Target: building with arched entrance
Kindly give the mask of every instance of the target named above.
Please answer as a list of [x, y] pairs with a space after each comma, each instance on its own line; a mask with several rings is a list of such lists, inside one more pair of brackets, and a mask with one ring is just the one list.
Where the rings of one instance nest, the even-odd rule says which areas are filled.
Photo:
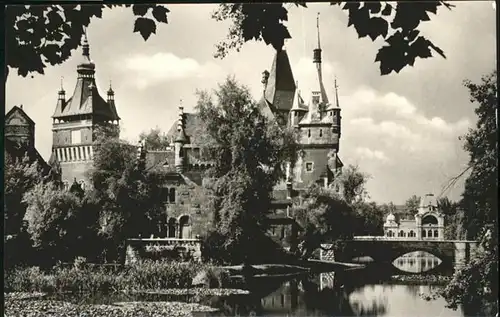
[[405, 219], [397, 220], [395, 216], [391, 213], [386, 217], [386, 221], [384, 224], [384, 235], [386, 238], [418, 240], [444, 240], [444, 214], [439, 210], [436, 198], [433, 194], [427, 194], [422, 199], [417, 214], [415, 214], [414, 219]]

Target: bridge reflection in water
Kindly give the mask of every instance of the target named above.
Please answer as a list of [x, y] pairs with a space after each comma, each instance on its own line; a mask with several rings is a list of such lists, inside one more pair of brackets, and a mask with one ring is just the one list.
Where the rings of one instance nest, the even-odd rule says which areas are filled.
[[405, 272], [412, 273], [424, 273], [438, 267], [442, 262], [440, 259], [433, 255], [426, 252], [420, 251], [416, 251], [405, 255], [400, 257], [393, 262], [393, 265], [398, 269]]

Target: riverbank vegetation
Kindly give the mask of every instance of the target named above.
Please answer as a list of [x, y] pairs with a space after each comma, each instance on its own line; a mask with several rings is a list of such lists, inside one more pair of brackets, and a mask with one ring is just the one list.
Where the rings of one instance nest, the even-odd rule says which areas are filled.
[[474, 129], [470, 129], [468, 134], [464, 138], [464, 148], [469, 153], [470, 159], [467, 169], [462, 174], [469, 172], [460, 204], [463, 211], [457, 219], [457, 226], [462, 227], [467, 239], [480, 241], [481, 248], [472, 261], [456, 272], [451, 281], [442, 293], [442, 294], [452, 308], [462, 306], [472, 312], [478, 312], [478, 308], [488, 306], [492, 315], [498, 312], [498, 173], [498, 127], [497, 72], [493, 72], [483, 77], [479, 85], [466, 80], [465, 85], [469, 90], [471, 98], [471, 102], [479, 105], [475, 110], [478, 120]]
[[144, 261], [132, 265], [109, 268], [105, 266], [89, 265], [82, 262], [77, 262], [71, 267], [56, 266], [47, 270], [43, 270], [38, 267], [18, 268], [6, 272], [4, 289], [8, 292], [81, 293], [109, 293], [127, 291], [152, 290], [178, 288], [192, 288], [194, 278], [202, 271], [208, 287], [214, 285], [220, 287], [229, 285], [229, 274], [227, 270], [220, 269], [208, 264], [194, 263], [162, 262]]

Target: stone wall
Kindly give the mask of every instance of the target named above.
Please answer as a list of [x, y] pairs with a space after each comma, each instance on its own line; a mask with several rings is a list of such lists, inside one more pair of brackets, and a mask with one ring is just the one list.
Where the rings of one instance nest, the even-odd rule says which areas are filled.
[[152, 239], [128, 239], [127, 242], [125, 258], [125, 264], [131, 264], [144, 259], [161, 260], [166, 259], [187, 261], [188, 260], [197, 261], [197, 262], [201, 261], [201, 239], [188, 239], [166, 238], [154, 238]]

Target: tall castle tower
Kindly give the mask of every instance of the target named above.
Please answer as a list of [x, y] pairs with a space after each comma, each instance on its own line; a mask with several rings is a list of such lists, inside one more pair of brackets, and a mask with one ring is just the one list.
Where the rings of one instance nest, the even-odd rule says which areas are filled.
[[299, 84], [294, 79], [287, 52], [283, 49], [277, 52], [270, 73], [264, 70], [262, 81], [264, 85], [264, 91], [260, 103], [261, 108], [264, 114], [275, 117], [279, 123], [284, 126], [293, 127], [298, 132], [300, 149], [298, 159], [295, 163], [288, 182], [292, 183], [294, 188], [298, 189], [307, 187], [313, 183], [318, 183], [325, 186], [330, 186], [343, 165], [338, 155], [341, 132], [341, 119], [336, 80], [335, 81], [335, 102], [330, 103], [323, 81], [322, 64], [322, 52], [320, 40], [319, 15], [318, 12], [317, 23], [317, 46], [313, 51], [313, 60], [317, 74], [317, 79], [308, 104], [304, 102], [299, 89]]
[[82, 45], [82, 60], [77, 67], [77, 82], [72, 96], [67, 100], [63, 88], [59, 91], [57, 105], [53, 117], [53, 130], [52, 160], [56, 160], [60, 165], [62, 182], [68, 186], [75, 181], [89, 185], [88, 172], [93, 166], [95, 132], [97, 127], [101, 125], [111, 125], [118, 128], [120, 119], [117, 113], [114, 100], [114, 91], [110, 88], [107, 94], [107, 100], [103, 99], [98, 92], [95, 81], [95, 64], [91, 61], [89, 45], [85, 33]]

